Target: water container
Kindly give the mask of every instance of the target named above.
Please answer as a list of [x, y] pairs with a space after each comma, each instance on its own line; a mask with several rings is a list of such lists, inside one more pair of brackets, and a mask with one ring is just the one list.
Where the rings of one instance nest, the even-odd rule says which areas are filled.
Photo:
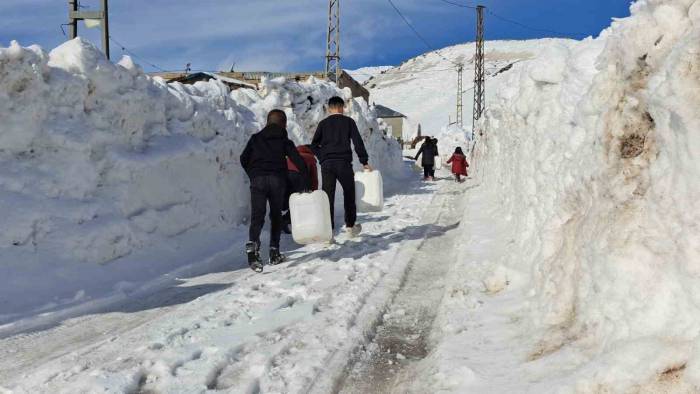
[[327, 242], [332, 239], [332, 227], [330, 215], [330, 207], [328, 198], [326, 193], [320, 190], [309, 193], [295, 193], [291, 195], [289, 203], [292, 229], [292, 235], [295, 242], [299, 244], [307, 244]]
[[436, 155], [434, 161], [435, 159], [434, 169], [437, 170], [441, 169], [442, 167], [442, 158], [440, 155]]
[[383, 193], [383, 183], [380, 171], [373, 170], [375, 171], [361, 171], [355, 173], [355, 179], [356, 201], [357, 207], [360, 212], [382, 211], [384, 202]]

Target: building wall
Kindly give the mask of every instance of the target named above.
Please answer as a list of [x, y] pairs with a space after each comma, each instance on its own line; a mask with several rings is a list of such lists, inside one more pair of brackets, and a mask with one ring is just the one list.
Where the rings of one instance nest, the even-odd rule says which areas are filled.
[[348, 87], [351, 91], [354, 98], [360, 97], [364, 98], [367, 103], [369, 103], [369, 91], [365, 88], [348, 74], [343, 69], [343, 71], [339, 79], [338, 87], [343, 88]]
[[403, 136], [403, 118], [382, 118], [383, 121], [392, 128], [392, 136], [400, 140]]

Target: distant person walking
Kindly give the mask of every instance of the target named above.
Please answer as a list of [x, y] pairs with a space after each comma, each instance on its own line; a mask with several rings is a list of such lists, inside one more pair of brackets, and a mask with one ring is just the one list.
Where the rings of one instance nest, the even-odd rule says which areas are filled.
[[330, 205], [330, 212], [333, 228], [335, 228], [334, 215], [334, 206], [336, 182], [340, 183], [343, 190], [345, 217], [345, 231], [355, 237], [361, 230], [361, 226], [356, 223], [357, 213], [355, 195], [354, 171], [352, 165], [352, 155], [351, 142], [360, 162], [366, 170], [372, 170], [368, 163], [368, 155], [356, 124], [352, 118], [344, 115], [345, 101], [341, 98], [336, 96], [329, 99], [328, 104], [329, 116], [320, 122], [313, 138], [311, 146], [321, 163], [322, 187], [328, 196]]
[[283, 232], [291, 235], [291, 215], [289, 209], [289, 202], [290, 196], [294, 193], [300, 193], [306, 191], [318, 190], [318, 176], [316, 160], [314, 154], [309, 145], [301, 145], [296, 148], [305, 163], [310, 174], [309, 182], [305, 183], [306, 181], [298, 168], [290, 158], [287, 158], [287, 187], [284, 201], [283, 228]]
[[426, 137], [425, 141], [424, 141], [414, 159], [417, 161], [422, 154], [422, 159], [421, 164], [423, 168], [424, 172], [424, 180], [434, 181], [435, 172], [435, 158], [438, 154], [438, 149], [435, 140], [430, 137]]
[[257, 272], [262, 272], [263, 264], [260, 255], [260, 236], [264, 223], [267, 204], [270, 205], [270, 219], [271, 223], [269, 264], [278, 264], [283, 262], [285, 258], [279, 251], [279, 246], [282, 227], [282, 208], [284, 204], [287, 172], [287, 158], [289, 158], [299, 170], [305, 185], [309, 183], [308, 168], [292, 142], [288, 138], [286, 127], [287, 119], [285, 113], [280, 110], [273, 110], [268, 113], [266, 126], [259, 132], [251, 136], [240, 158], [243, 167], [250, 179], [251, 203], [251, 216], [249, 232], [249, 241], [246, 245], [246, 251], [250, 267]]
[[458, 182], [462, 182], [461, 176], [464, 175], [465, 177], [468, 176], [467, 169], [469, 166], [469, 164], [461, 148], [462, 147], [456, 147], [455, 151], [447, 163], [452, 163], [452, 172], [455, 176], [455, 180]]

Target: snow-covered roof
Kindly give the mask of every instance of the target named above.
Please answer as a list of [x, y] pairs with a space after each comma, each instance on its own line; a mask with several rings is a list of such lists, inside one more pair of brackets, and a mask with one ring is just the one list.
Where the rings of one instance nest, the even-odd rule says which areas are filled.
[[374, 107], [378, 118], [405, 118], [406, 116], [394, 110], [382, 105], [377, 104], [376, 103]]
[[214, 78], [223, 82], [239, 85], [247, 87], [254, 89], [256, 88], [254, 85], [250, 84], [238, 79], [227, 77], [224, 76], [216, 73], [205, 72], [205, 74], [209, 75]]

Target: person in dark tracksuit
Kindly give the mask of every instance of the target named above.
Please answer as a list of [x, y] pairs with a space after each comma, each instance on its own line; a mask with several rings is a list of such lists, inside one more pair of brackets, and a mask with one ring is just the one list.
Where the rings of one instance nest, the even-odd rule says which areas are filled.
[[437, 145], [434, 139], [427, 137], [415, 157], [416, 162], [421, 154], [423, 155], [421, 164], [422, 164], [424, 171], [424, 180], [434, 180], [435, 168], [434, 170], [435, 162], [435, 158], [438, 154]]
[[304, 161], [295, 147], [293, 142], [288, 139], [286, 128], [286, 114], [280, 110], [271, 110], [267, 117], [267, 124], [260, 132], [253, 135], [248, 142], [240, 158], [242, 166], [250, 178], [251, 204], [251, 216], [249, 234], [249, 241], [246, 245], [246, 251], [250, 267], [257, 272], [262, 272], [263, 266], [259, 251], [260, 247], [260, 234], [264, 225], [267, 203], [270, 207], [271, 234], [270, 239], [270, 264], [278, 264], [284, 261], [284, 256], [280, 254], [279, 247], [282, 225], [282, 210], [285, 195], [287, 170], [287, 157], [289, 157], [299, 170], [306, 183], [308, 183], [308, 170]]
[[353, 119], [344, 115], [344, 100], [337, 96], [329, 99], [328, 106], [329, 116], [319, 123], [311, 145], [321, 164], [322, 182], [322, 187], [329, 197], [331, 219], [334, 229], [334, 205], [336, 182], [340, 183], [343, 190], [345, 214], [345, 230], [354, 236], [361, 232], [361, 226], [356, 223], [357, 216], [355, 194], [354, 171], [352, 165], [352, 156], [351, 141], [360, 162], [366, 170], [372, 170], [368, 163], [369, 158], [356, 124]]

